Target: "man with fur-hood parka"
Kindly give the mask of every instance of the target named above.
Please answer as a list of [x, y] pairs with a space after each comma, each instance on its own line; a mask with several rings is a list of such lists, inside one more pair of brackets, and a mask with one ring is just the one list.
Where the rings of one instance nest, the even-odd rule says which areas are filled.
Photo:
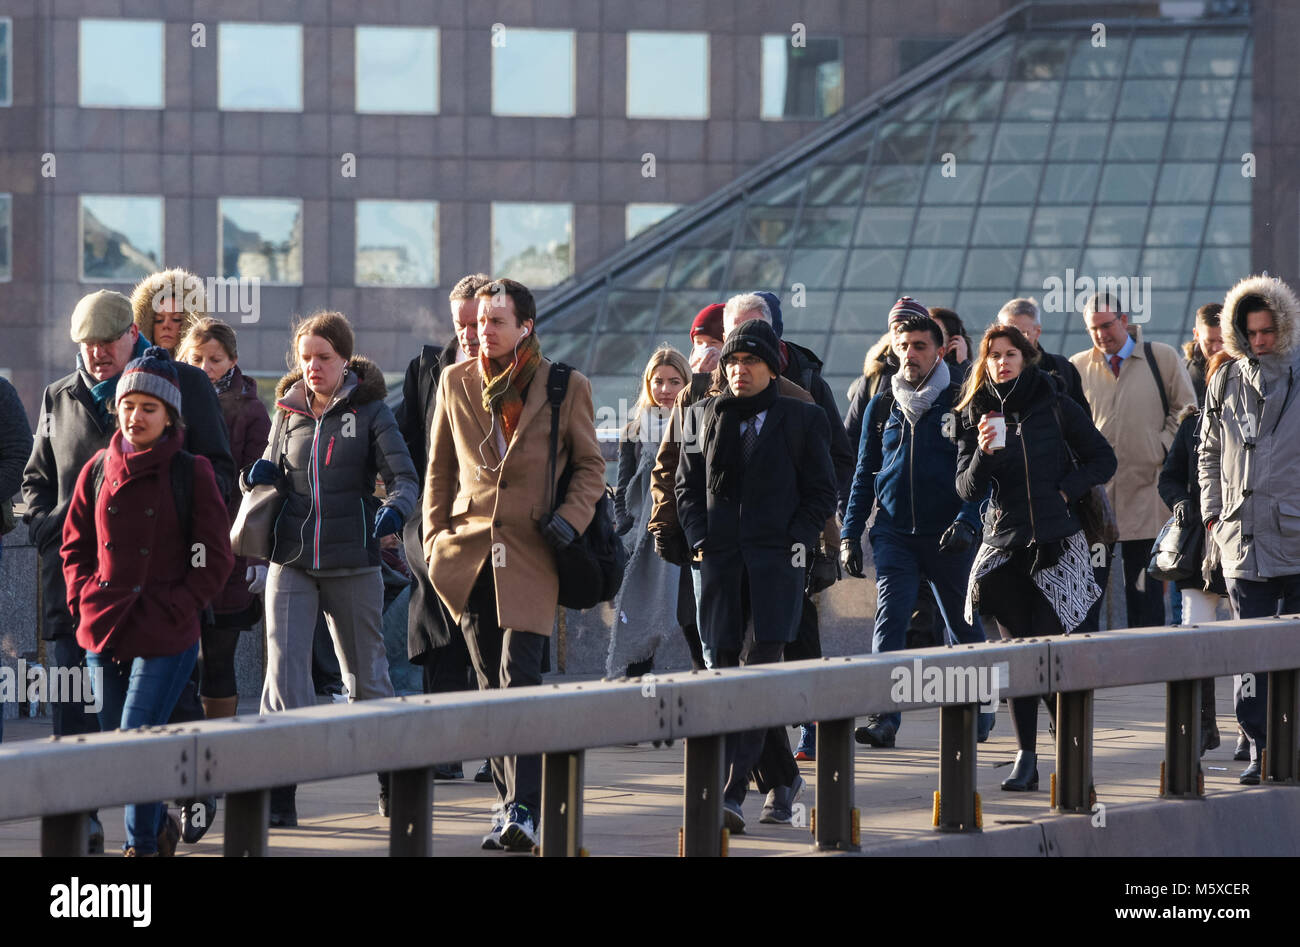
[[[1227, 293], [1221, 317], [1224, 349], [1236, 359], [1219, 370], [1207, 392], [1199, 464], [1202, 517], [1219, 552], [1235, 618], [1254, 618], [1277, 614], [1279, 599], [1283, 613], [1300, 612], [1300, 482], [1294, 474], [1300, 463], [1300, 359], [1296, 321], [1300, 306], [1292, 290], [1278, 279], [1260, 275], [1242, 280]], [[1239, 686], [1236, 704], [1239, 722], [1252, 744], [1250, 767], [1241, 775], [1241, 782], [1254, 785], [1260, 781], [1260, 752], [1265, 745], [1266, 674], [1256, 673], [1250, 687]]]

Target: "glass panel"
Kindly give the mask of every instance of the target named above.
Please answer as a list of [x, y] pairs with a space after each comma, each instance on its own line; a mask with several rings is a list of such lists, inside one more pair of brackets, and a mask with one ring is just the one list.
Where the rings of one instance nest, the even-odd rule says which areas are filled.
[[1227, 118], [1231, 112], [1236, 83], [1236, 79], [1185, 79], [1182, 83], [1175, 112], [1177, 118]]
[[1244, 244], [1249, 242], [1251, 237], [1251, 209], [1249, 205], [1213, 205], [1209, 213], [1209, 224], [1205, 239], [1207, 244]]
[[1088, 225], [1090, 207], [1049, 207], [1039, 206], [1036, 211], [1029, 239], [1030, 244], [1036, 246], [1067, 246], [1076, 247], [1081, 244]]
[[1252, 81], [1248, 79], [1242, 79], [1238, 83], [1232, 111], [1232, 118], [1249, 119], [1252, 113], [1251, 105], [1252, 101]]
[[1204, 226], [1206, 214], [1205, 208], [1201, 206], [1168, 206], [1158, 205], [1153, 208], [1145, 243], [1154, 246], [1194, 246], [1200, 242]]
[[944, 165], [934, 165], [926, 171], [928, 182], [924, 197], [925, 202], [931, 204], [974, 204], [977, 200], [985, 166], [977, 163], [958, 163], [954, 167], [955, 173], [951, 176], [944, 176]]
[[1179, 34], [1171, 36], [1157, 35], [1136, 36], [1133, 40], [1127, 71], [1130, 76], [1154, 76], [1175, 77], [1181, 72], [1184, 51], [1187, 41], [1187, 34]]
[[689, 344], [689, 331], [691, 324], [698, 313], [707, 306], [723, 300], [713, 298], [715, 294], [696, 292], [673, 292], [664, 294], [659, 315], [658, 330], [667, 341], [676, 341], [681, 348]]
[[1193, 160], [1213, 157], [1214, 152], [1224, 135], [1224, 122], [1176, 121], [1171, 123], [1165, 154], [1166, 160]]
[[850, 243], [857, 217], [857, 210], [853, 208], [830, 207], [818, 208], [805, 207], [799, 221], [794, 240], [797, 245], [809, 246], [842, 247]]
[[1069, 39], [1054, 37], [1029, 37], [1024, 39], [1017, 50], [1012, 65], [1011, 78], [1033, 80], [1049, 79], [1064, 75], [1066, 63], [1069, 57], [1071, 43]]
[[1029, 220], [1032, 209], [1028, 207], [981, 207], [978, 213], [971, 241], [976, 246], [1004, 246], [1019, 247], [1024, 244], [1028, 231]]
[[302, 26], [294, 24], [220, 23], [218, 27], [219, 63], [218, 108], [230, 110], [303, 111]]
[[1088, 243], [1098, 246], [1114, 246], [1140, 244], [1147, 225], [1147, 217], [1148, 209], [1146, 205], [1129, 206], [1098, 207], [1094, 209], [1089, 232]]
[[[588, 376], [592, 386], [593, 406], [596, 410], [597, 429], [606, 429], [612, 434], [617, 430], [618, 408], [620, 402], [627, 402], [630, 396], [635, 396], [639, 390], [641, 373], [645, 360], [653, 350], [654, 343], [649, 336], [629, 336], [627, 344], [635, 351], [644, 355], [641, 364], [635, 366], [635, 371], [617, 375], [597, 374], [595, 367], [598, 355], [594, 350]], [[616, 464], [606, 464], [606, 482], [616, 474]]]
[[915, 229], [910, 242], [914, 245], [934, 245], [965, 246], [970, 229], [975, 210], [972, 206], [962, 206], [926, 205], [919, 208]]
[[12, 277], [12, 248], [11, 244], [12, 224], [12, 197], [7, 194], [0, 194], [0, 281], [7, 280]]
[[903, 285], [914, 289], [944, 288], [955, 288], [960, 280], [963, 251], [958, 249], [913, 248], [908, 256]]
[[1205, 76], [1228, 77], [1237, 75], [1246, 39], [1245, 34], [1201, 34], [1193, 37], [1184, 67], [1184, 74], [1190, 76], [1207, 75]]
[[[492, 207], [492, 273], [515, 279], [532, 289], [549, 287], [572, 275], [573, 205], [565, 203], [494, 203]], [[516, 34], [512, 33], [510, 43]]]
[[874, 159], [877, 166], [886, 165], [924, 163], [929, 158], [932, 127], [930, 122], [912, 122], [910, 123], [891, 123], [883, 129], [878, 140]]
[[[873, 331], [877, 334], [871, 338], [871, 344], [885, 330], [888, 314], [898, 297], [892, 292], [856, 292], [846, 291], [841, 293], [836, 309], [835, 328], [837, 332], [851, 331]], [[860, 354], [856, 371], [860, 374], [865, 350]], [[840, 336], [836, 336], [837, 345]]]
[[631, 240], [642, 232], [649, 229], [662, 220], [672, 215], [682, 205], [676, 204], [646, 203], [631, 203], [626, 206], [625, 215], [626, 239]]
[[842, 250], [816, 249], [796, 247], [793, 252], [790, 262], [790, 268], [785, 281], [786, 286], [801, 283], [808, 289], [833, 289], [839, 286], [845, 263], [846, 252]]
[[776, 247], [789, 245], [798, 208], [794, 206], [780, 207], [752, 206], [747, 209], [745, 222], [742, 226], [738, 247]]
[[[82, 19], [79, 24], [80, 80], [80, 103], [81, 107], [160, 108], [164, 107], [164, 25], [162, 21], [126, 19]], [[150, 51], [150, 55], [123, 55], [127, 50]], [[0, 63], [0, 82], [4, 81], [4, 68]]]
[[820, 119], [837, 113], [843, 106], [843, 70], [841, 40], [837, 38], [805, 38], [806, 46], [793, 47], [791, 33], [762, 36], [762, 72], [761, 117], [769, 119], [791, 118]]
[[590, 332], [595, 328], [600, 308], [603, 302], [603, 294], [589, 293], [574, 305], [557, 313], [554, 317], [546, 319], [546, 327], [548, 332], [560, 331], [576, 333]]
[[265, 282], [297, 285], [302, 283], [302, 204], [300, 200], [282, 199], [224, 198], [219, 200], [219, 208], [223, 277], [257, 277]]
[[1140, 272], [1142, 276], [1151, 278], [1153, 286], [1163, 289], [1191, 286], [1193, 271], [1196, 265], [1198, 253], [1197, 247], [1183, 249], [1149, 249], [1143, 254]]
[[729, 256], [726, 250], [707, 248], [684, 248], [679, 248], [674, 259], [668, 283], [670, 288], [716, 289], [720, 286]]
[[1009, 288], [1014, 286], [1020, 269], [1021, 253], [1019, 249], [973, 249], [967, 255], [964, 276], [961, 282], [962, 287], [985, 288]]
[[1044, 291], [1044, 283], [1048, 278], [1064, 281], [1067, 269], [1077, 269], [1080, 255], [1079, 249], [1053, 249], [1031, 248], [1026, 251], [1020, 278], [1022, 293], [1041, 296]]
[[971, 81], [957, 79], [950, 83], [941, 114], [942, 118], [954, 121], [971, 121], [996, 118], [999, 113], [1004, 87], [1003, 82]]
[[817, 205], [838, 205], [843, 204], [856, 205], [860, 200], [871, 145], [869, 140], [848, 149], [840, 149], [835, 153], [823, 157], [820, 164], [809, 173], [807, 203]]
[[858, 250], [851, 252], [849, 263], [843, 286], [865, 288], [892, 289], [898, 286], [903, 264], [904, 250], [900, 248]]
[[[707, 33], [628, 31], [627, 36], [627, 117], [635, 118], [705, 119], [709, 113], [709, 38]], [[568, 85], [572, 93], [572, 73]], [[573, 33], [568, 35], [571, 49]], [[567, 115], [573, 112], [571, 103]]]
[[1042, 184], [1039, 195], [1039, 204], [1082, 203], [1091, 201], [1098, 182], [1098, 166], [1093, 164], [1049, 164], [1044, 171]]
[[1202, 250], [1195, 283], [1198, 288], [1209, 287], [1225, 294], [1228, 288], [1250, 273], [1250, 248], [1246, 246], [1239, 247], [1207, 247]]
[[[644, 333], [610, 332], [597, 333], [590, 369], [593, 374], [631, 374], [638, 377], [643, 370], [646, 362], [653, 349], [649, 336]], [[620, 390], [620, 386], [614, 385], [600, 393], [599, 404], [617, 404], [618, 398], [627, 398], [629, 394], [636, 391], [637, 380], [634, 376], [629, 384]]]
[[638, 291], [612, 290], [608, 294], [601, 324], [601, 332], [653, 331], [657, 323], [657, 311], [661, 293], [656, 290]]
[[834, 346], [825, 353], [826, 361], [822, 371], [826, 374], [861, 375], [865, 354], [869, 347], [875, 343], [879, 336], [846, 332], [838, 332], [834, 339]]
[[542, 344], [546, 357], [553, 361], [562, 361], [585, 373], [589, 371], [587, 365], [593, 336], [591, 332], [571, 333], [550, 331], [552, 323], [548, 321]]
[[737, 249], [733, 254], [732, 267], [729, 278], [732, 285], [749, 287], [748, 291], [782, 285], [787, 255], [785, 250]]
[[864, 199], [866, 204], [879, 204], [899, 203], [915, 199], [919, 191], [921, 182], [921, 167], [914, 165], [895, 165], [877, 165], [871, 172]]
[[933, 153], [941, 158], [945, 153], [952, 153], [958, 161], [983, 161], [987, 158], [992, 142], [994, 127], [993, 123], [980, 122], [978, 123], [942, 123], [937, 127]]
[[12, 43], [11, 24], [8, 18], [0, 18], [0, 107], [6, 107], [12, 104], [11, 82], [11, 47]]
[[913, 207], [869, 207], [863, 208], [854, 240], [854, 245], [881, 246], [894, 246], [907, 243], [911, 232], [913, 219], [916, 212]]
[[1006, 78], [1011, 57], [1011, 52], [1015, 42], [1015, 37], [1006, 37], [959, 69], [958, 78], [974, 82], [989, 82]]
[[1228, 159], [1239, 160], [1242, 154], [1252, 150], [1252, 123], [1248, 120], [1234, 120], [1229, 123], [1223, 150], [1223, 158]]
[[671, 257], [671, 251], [662, 251], [640, 266], [618, 272], [613, 279], [612, 285], [623, 288], [640, 288], [644, 289], [659, 288], [665, 285]]
[[434, 202], [412, 201], [357, 201], [356, 206], [356, 250], [355, 271], [357, 285], [437, 286], [437, 206]]
[[1168, 117], [1172, 111], [1177, 84], [1175, 80], [1130, 79], [1125, 82], [1121, 92], [1116, 112], [1116, 118], [1144, 119]]
[[1060, 112], [1060, 119], [1081, 119], [1108, 120], [1113, 113], [1119, 89], [1119, 82], [1111, 80], [1071, 80], [1066, 85]]
[[1129, 40], [1127, 36], [1116, 35], [1116, 31], [1108, 30], [1105, 46], [1094, 46], [1092, 34], [1076, 42], [1069, 69], [1069, 75], [1073, 77], [1119, 77], [1124, 71]]
[[993, 161], [1042, 161], [1046, 156], [1051, 126], [1043, 123], [1027, 123], [1005, 122], [999, 126], [992, 154]]
[[1140, 247], [1122, 247], [1120, 248], [1090, 248], [1085, 250], [1080, 266], [1081, 274], [1100, 276], [1116, 276], [1136, 273]]
[[1246, 42], [1246, 49], [1242, 57], [1241, 75], [1246, 76], [1252, 75], [1253, 71], [1253, 41], [1248, 34]]
[[380, 113], [436, 113], [438, 109], [438, 29], [399, 28], [359, 26], [355, 30], [356, 56], [356, 111]]
[[1108, 153], [1108, 159], [1135, 160], [1154, 160], [1160, 158], [1168, 125], [1163, 122], [1116, 122], [1112, 127]]
[[1241, 202], [1250, 203], [1250, 184], [1253, 179], [1242, 175], [1245, 166], [1241, 163], [1229, 161], [1223, 164], [1220, 169], [1214, 196], [1215, 202], [1234, 203]]
[[900, 120], [907, 122], [924, 121], [932, 120], [935, 116], [942, 98], [938, 92], [925, 92], [919, 94], [914, 100], [904, 105], [896, 115]]
[[1036, 194], [1043, 166], [1038, 164], [991, 165], [986, 176], [982, 201], [992, 203], [1033, 203]]
[[1061, 95], [1062, 83], [1054, 81], [1031, 81], [1029, 82], [1008, 82], [1002, 114], [1005, 119], [1027, 121], [1049, 121], [1054, 118], [1058, 99]]
[[1108, 126], [1104, 123], [1060, 123], [1055, 124], [1050, 156], [1053, 161], [1071, 161], [1100, 160], [1104, 153]]
[[[1002, 305], [1009, 299], [1015, 297], [1011, 287], [1015, 285], [1014, 281], [995, 291], [966, 290], [958, 295], [955, 308], [963, 320], [976, 348], [982, 335], [982, 328], [993, 322]], [[1041, 296], [1041, 289], [1035, 292]]]
[[1162, 168], [1156, 195], [1157, 200], [1165, 203], [1208, 202], [1211, 196], [1215, 175], [1218, 169], [1215, 164], [1166, 163]]
[[511, 26], [502, 35], [504, 43], [492, 47], [492, 111], [493, 115], [548, 116], [568, 117], [574, 115], [574, 32], [569, 30], [543, 30], [519, 28]]
[[1156, 176], [1156, 164], [1116, 164], [1112, 163], [1104, 166], [1097, 198], [1098, 203], [1136, 203], [1149, 201], [1154, 188]]
[[[796, 306], [794, 300], [787, 297], [782, 300], [783, 318], [787, 333], [791, 333], [796, 337], [801, 337], [804, 333], [829, 329], [835, 309], [836, 291], [817, 291], [809, 290], [804, 295], [803, 306]], [[838, 285], [839, 277], [837, 273], [835, 281]], [[841, 263], [844, 255], [840, 253]]]
[[805, 172], [799, 171], [782, 175], [752, 195], [749, 202], [752, 205], [761, 205], [777, 207], [793, 207], [799, 204], [806, 178]]

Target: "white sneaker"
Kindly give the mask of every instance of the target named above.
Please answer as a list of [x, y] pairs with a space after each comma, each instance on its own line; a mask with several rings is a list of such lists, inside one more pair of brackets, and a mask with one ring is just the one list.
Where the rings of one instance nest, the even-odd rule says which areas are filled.
[[503, 850], [504, 846], [501, 841], [501, 836], [506, 824], [506, 815], [504, 805], [496, 802], [493, 806], [493, 819], [491, 829], [482, 839], [481, 846], [482, 850]]
[[505, 826], [500, 837], [500, 844], [509, 851], [522, 852], [531, 852], [538, 843], [534, 816], [529, 807], [519, 804], [514, 804], [508, 807]]

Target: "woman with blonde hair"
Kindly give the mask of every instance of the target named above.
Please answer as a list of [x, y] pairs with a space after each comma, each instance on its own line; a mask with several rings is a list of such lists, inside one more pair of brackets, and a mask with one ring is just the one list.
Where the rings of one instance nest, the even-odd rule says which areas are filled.
[[[675, 606], [683, 584], [682, 568], [667, 563], [654, 553], [653, 537], [646, 529], [652, 506], [650, 483], [658, 448], [667, 429], [670, 412], [679, 391], [689, 383], [692, 374], [685, 355], [667, 345], [656, 350], [646, 364], [630, 420], [623, 429], [620, 444], [615, 506], [619, 535], [631, 535], [632, 546], [624, 580], [614, 604], [614, 620], [607, 659], [607, 673], [611, 676], [641, 676], [652, 669], [654, 654], [664, 638], [666, 629], [680, 620]], [[702, 653], [697, 630], [693, 623], [681, 626], [695, 665], [702, 666]]]

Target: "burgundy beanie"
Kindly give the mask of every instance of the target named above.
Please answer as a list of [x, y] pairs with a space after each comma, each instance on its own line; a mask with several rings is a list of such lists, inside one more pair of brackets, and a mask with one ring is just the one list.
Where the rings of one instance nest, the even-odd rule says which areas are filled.
[[697, 315], [691, 324], [690, 335], [692, 341], [698, 332], [702, 332], [720, 341], [724, 338], [723, 325], [723, 317], [724, 305], [716, 303], [705, 307]]
[[930, 311], [911, 296], [902, 296], [894, 305], [889, 314], [888, 321], [891, 326], [895, 323], [905, 321], [910, 318], [919, 317], [933, 318]]

